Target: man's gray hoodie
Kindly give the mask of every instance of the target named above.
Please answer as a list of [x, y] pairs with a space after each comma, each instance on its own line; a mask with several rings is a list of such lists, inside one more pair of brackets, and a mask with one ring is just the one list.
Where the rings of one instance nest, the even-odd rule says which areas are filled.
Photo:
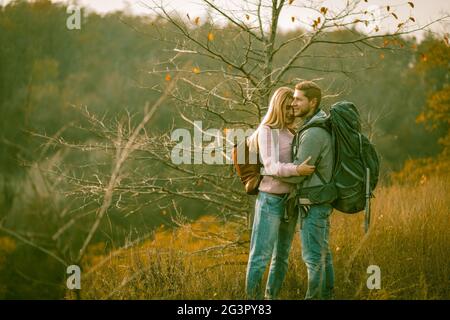
[[[311, 155], [311, 159], [307, 164], [314, 165], [318, 157], [321, 156], [321, 160], [317, 165], [315, 173], [318, 170], [327, 183], [331, 180], [332, 174], [334, 157], [332, 147], [331, 135], [324, 128], [312, 127], [302, 132], [299, 137], [297, 147], [297, 153], [293, 163], [299, 165]], [[283, 178], [278, 178], [281, 180], [286, 182], [298, 184], [304, 182], [302, 187], [310, 187], [323, 185], [323, 184], [317, 174], [313, 173], [312, 176], [299, 176]], [[311, 119], [305, 121], [304, 126], [311, 124], [311, 123], [322, 122], [327, 118], [327, 114], [323, 110], [319, 110]]]

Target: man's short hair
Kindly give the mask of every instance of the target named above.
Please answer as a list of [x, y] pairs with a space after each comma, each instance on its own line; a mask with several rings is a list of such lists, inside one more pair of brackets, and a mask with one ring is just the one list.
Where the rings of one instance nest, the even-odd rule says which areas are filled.
[[303, 81], [297, 84], [296, 83], [295, 89], [298, 90], [303, 91], [305, 96], [310, 100], [316, 97], [317, 101], [316, 107], [319, 107], [321, 102], [321, 90], [320, 88], [315, 82], [311, 81]]

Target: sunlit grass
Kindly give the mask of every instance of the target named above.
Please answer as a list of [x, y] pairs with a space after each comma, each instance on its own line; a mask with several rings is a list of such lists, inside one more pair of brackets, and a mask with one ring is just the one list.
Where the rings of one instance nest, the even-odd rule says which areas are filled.
[[[448, 232], [450, 228], [449, 215], [448, 178], [441, 177], [422, 180], [419, 184], [412, 186], [397, 185], [379, 188], [372, 202], [372, 223], [368, 235], [363, 232], [363, 214], [351, 215], [335, 212], [332, 216], [331, 242], [336, 276], [336, 299], [450, 299], [449, 287], [450, 241]], [[242, 227], [231, 222], [223, 223], [210, 216], [175, 230], [158, 229], [153, 239], [131, 248], [103, 255], [91, 255], [86, 259], [84, 269], [87, 273], [83, 280], [82, 298], [97, 299], [113, 298], [119, 299], [244, 299], [245, 270], [248, 252], [248, 231], [242, 238], [244, 245], [204, 252], [200, 250], [214, 246], [222, 246], [235, 239]], [[306, 289], [306, 270], [301, 258], [298, 231], [291, 252], [289, 269], [281, 294], [280, 299], [302, 299]], [[370, 265], [378, 265], [381, 270], [381, 290], [369, 290], [366, 285], [368, 276], [366, 268]], [[209, 236], [218, 231], [222, 238], [218, 239]]]

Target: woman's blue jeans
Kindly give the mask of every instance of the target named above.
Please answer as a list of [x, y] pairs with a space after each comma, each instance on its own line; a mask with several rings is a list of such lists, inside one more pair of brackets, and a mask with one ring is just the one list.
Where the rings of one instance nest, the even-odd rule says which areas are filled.
[[257, 197], [250, 246], [250, 250], [246, 276], [246, 289], [247, 297], [251, 299], [263, 299], [263, 294], [261, 284], [263, 276], [270, 259], [271, 259], [270, 268], [265, 291], [265, 299], [276, 299], [279, 292], [287, 271], [289, 254], [296, 226], [298, 214], [289, 217], [288, 221], [284, 220], [285, 212], [285, 198], [278, 197], [274, 195], [260, 191]]
[[301, 230], [302, 258], [306, 265], [308, 273], [308, 287], [305, 299], [332, 299], [334, 286], [334, 272], [331, 252], [329, 246], [329, 237], [330, 223], [329, 218], [333, 209], [331, 205], [327, 204], [321, 205], [312, 205], [308, 211], [306, 217], [302, 219]]

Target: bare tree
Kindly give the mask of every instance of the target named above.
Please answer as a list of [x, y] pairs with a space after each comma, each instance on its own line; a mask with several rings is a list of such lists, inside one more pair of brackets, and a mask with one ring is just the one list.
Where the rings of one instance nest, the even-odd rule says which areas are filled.
[[[280, 85], [292, 85], [300, 79], [295, 75], [308, 71], [316, 72], [318, 76], [340, 73], [346, 75], [373, 67], [364, 54], [368, 50], [401, 50], [401, 36], [425, 29], [429, 26], [412, 27], [416, 20], [411, 16], [401, 21], [395, 11], [398, 7], [388, 6], [378, 9], [377, 13], [368, 12], [366, 1], [348, 1], [339, 8], [328, 8], [323, 5], [324, 1], [302, 1], [266, 0], [248, 1], [230, 5], [218, 1], [202, 0], [207, 12], [206, 18], [187, 15], [183, 17], [175, 10], [170, 11], [165, 2], [144, 3], [159, 19], [166, 22], [165, 29], [161, 28], [159, 40], [172, 45], [168, 50], [174, 53], [168, 59], [156, 61], [149, 75], [165, 75], [168, 79], [175, 74], [179, 76], [179, 85], [168, 95], [176, 103], [178, 112], [187, 125], [193, 127], [197, 119], [202, 121], [204, 134], [208, 135], [207, 128], [254, 128], [266, 111], [271, 92]], [[186, 197], [212, 204], [226, 217], [251, 213], [253, 198], [245, 195], [236, 183], [236, 176], [230, 172], [230, 166], [214, 166], [200, 165], [184, 166], [174, 165], [169, 156], [174, 145], [168, 142], [157, 151], [148, 151], [148, 160], [162, 163], [169, 177], [181, 176], [189, 182], [197, 181], [203, 184], [178, 184], [176, 189], [170, 187], [171, 179], [164, 191], [175, 197]], [[283, 11], [290, 7], [311, 13], [311, 21], [301, 21], [299, 31], [284, 36], [279, 29]], [[314, 69], [307, 63], [310, 58], [336, 62], [337, 68], [320, 67]], [[351, 55], [334, 54], [335, 48], [349, 46], [354, 49]], [[384, 24], [396, 25], [392, 33], [380, 32]], [[339, 62], [343, 59], [351, 59], [353, 69], [345, 69], [349, 66]], [[330, 35], [340, 30], [344, 35], [340, 41]], [[326, 88], [327, 94], [324, 98], [334, 97], [340, 94]], [[196, 65], [195, 60], [209, 61], [205, 68]], [[181, 68], [180, 63], [192, 62], [189, 68]], [[415, 5], [411, 2], [404, 4], [412, 9]], [[289, 51], [288, 61], [278, 57], [285, 57]], [[371, 118], [380, 118], [374, 114], [369, 112]], [[400, 47], [390, 46], [389, 43], [397, 43]], [[319, 48], [322, 53], [318, 55], [314, 48]], [[168, 141], [170, 132], [163, 137]]]

